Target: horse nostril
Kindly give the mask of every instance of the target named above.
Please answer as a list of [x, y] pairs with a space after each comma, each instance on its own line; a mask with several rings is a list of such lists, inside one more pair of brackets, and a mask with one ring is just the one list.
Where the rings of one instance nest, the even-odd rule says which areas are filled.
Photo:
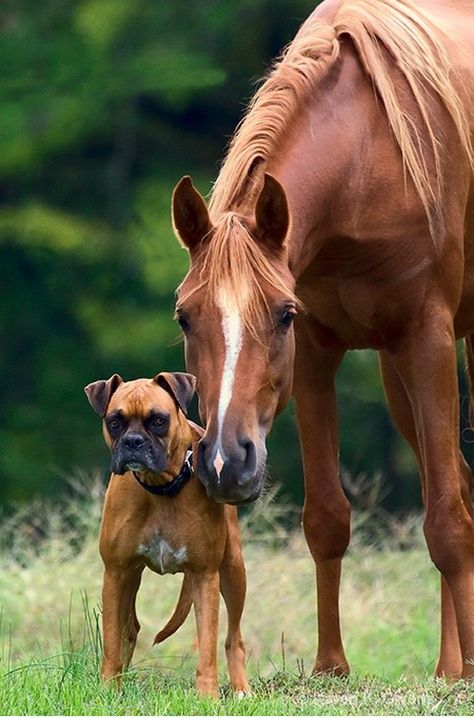
[[124, 439], [125, 446], [129, 449], [137, 449], [141, 447], [145, 442], [144, 437], [138, 434], [128, 434]]
[[254, 442], [246, 438], [239, 440], [239, 445], [244, 453], [243, 465], [242, 478], [245, 482], [246, 475], [250, 473], [251, 474], [255, 473], [257, 462], [257, 455], [256, 448]]

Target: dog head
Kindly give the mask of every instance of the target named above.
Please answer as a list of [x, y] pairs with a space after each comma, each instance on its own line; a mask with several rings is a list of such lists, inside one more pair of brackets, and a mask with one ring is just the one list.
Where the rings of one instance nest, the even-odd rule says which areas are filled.
[[102, 380], [94, 382], [85, 387], [87, 398], [97, 414], [103, 418], [103, 431], [105, 440], [111, 450], [111, 471], [116, 474], [123, 474], [128, 471], [160, 473], [168, 469], [172, 455], [184, 445], [188, 447], [190, 440], [190, 431], [186, 416], [187, 408], [194, 394], [196, 381], [194, 376], [186, 373], [175, 373], [161, 372], [152, 379], [142, 379], [126, 382], [116, 373], [106, 381]]

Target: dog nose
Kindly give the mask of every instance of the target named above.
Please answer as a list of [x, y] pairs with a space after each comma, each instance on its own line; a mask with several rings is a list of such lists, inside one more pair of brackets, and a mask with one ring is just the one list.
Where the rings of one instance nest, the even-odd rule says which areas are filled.
[[141, 447], [145, 443], [145, 439], [142, 435], [135, 433], [129, 433], [124, 436], [123, 440], [123, 444], [126, 448], [131, 450], [135, 450]]
[[225, 451], [216, 447], [215, 443], [203, 436], [198, 447], [198, 459], [197, 463], [198, 475], [204, 485], [209, 496], [218, 502], [233, 503], [247, 503], [256, 499], [260, 493], [262, 482], [258, 470], [257, 451], [254, 442], [246, 437], [239, 438], [232, 447], [227, 446]]

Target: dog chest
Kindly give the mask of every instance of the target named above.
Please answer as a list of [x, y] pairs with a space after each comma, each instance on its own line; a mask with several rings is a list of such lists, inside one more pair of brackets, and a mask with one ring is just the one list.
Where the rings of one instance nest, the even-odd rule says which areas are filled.
[[169, 573], [173, 574], [183, 570], [183, 565], [187, 560], [187, 550], [185, 545], [178, 548], [172, 547], [158, 531], [151, 539], [143, 543], [140, 543], [137, 550], [139, 554], [143, 556], [154, 570], [161, 574]]

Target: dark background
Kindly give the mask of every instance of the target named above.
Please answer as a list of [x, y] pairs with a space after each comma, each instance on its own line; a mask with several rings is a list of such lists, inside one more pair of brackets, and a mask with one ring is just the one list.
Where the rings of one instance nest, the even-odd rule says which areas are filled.
[[[227, 142], [260, 78], [315, 4], [308, 0], [31, 0], [4, 1], [0, 13], [0, 260], [2, 295], [0, 322], [0, 498], [7, 507], [38, 495], [59, 496], [78, 472], [107, 474], [108, 454], [101, 437], [100, 424], [83, 395], [84, 384], [119, 371], [125, 379], [184, 368], [179, 331], [173, 320], [174, 290], [187, 269], [187, 256], [172, 236], [169, 206], [172, 187], [183, 174], [191, 173], [201, 192], [208, 193]], [[386, 508], [401, 509], [420, 504], [414, 457], [395, 433], [385, 409], [375, 353], [354, 352], [346, 358], [339, 376], [342, 463], [352, 476], [382, 474]], [[292, 405], [276, 423], [269, 442], [270, 471], [291, 501], [302, 502], [302, 477]]]

